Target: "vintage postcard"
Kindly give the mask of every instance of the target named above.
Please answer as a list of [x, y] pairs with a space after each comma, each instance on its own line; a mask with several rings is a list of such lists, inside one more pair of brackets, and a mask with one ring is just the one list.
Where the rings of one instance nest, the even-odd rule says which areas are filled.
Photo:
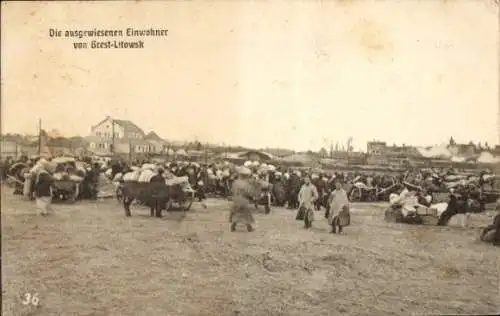
[[145, 1], [1, 1], [1, 251], [2, 315], [185, 316], [478, 315], [500, 314], [500, 199], [499, 2], [494, 0], [459, 0]]

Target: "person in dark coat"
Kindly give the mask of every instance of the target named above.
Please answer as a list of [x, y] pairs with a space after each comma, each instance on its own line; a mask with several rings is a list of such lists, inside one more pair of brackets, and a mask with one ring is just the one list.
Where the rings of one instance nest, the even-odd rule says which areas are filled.
[[152, 204], [150, 205], [151, 209], [151, 216], [155, 215], [156, 217], [161, 218], [162, 214], [161, 215], [162, 210], [166, 209], [166, 206], [168, 198], [168, 188], [166, 184], [164, 176], [163, 177], [164, 169], [158, 167], [157, 174], [152, 177], [150, 181], [151, 188]]
[[53, 194], [52, 187], [54, 180], [50, 173], [53, 169], [48, 162], [44, 162], [38, 173], [36, 177], [34, 189], [36, 198], [36, 204], [37, 208], [42, 216], [47, 216], [53, 212], [51, 205], [52, 205], [52, 198]]
[[288, 208], [291, 209], [297, 209], [299, 206], [298, 198], [297, 197], [302, 185], [301, 180], [298, 174], [294, 172], [290, 173], [290, 178], [288, 184], [289, 199], [288, 204]]
[[485, 241], [490, 241], [494, 244], [492, 245], [500, 246], [500, 198], [497, 202], [496, 208], [497, 212], [496, 216], [494, 217], [492, 225], [487, 226], [482, 232], [480, 236], [480, 240]]

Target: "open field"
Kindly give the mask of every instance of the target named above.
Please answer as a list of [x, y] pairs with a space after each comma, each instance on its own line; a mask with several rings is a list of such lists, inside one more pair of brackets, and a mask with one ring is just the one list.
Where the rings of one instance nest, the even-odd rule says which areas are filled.
[[[121, 207], [113, 200], [54, 205], [56, 214], [47, 218], [36, 215], [34, 203], [23, 201], [2, 190], [2, 213], [3, 315], [162, 315], [205, 316], [246, 315], [250, 316], [309, 315], [400, 315], [457, 313], [464, 314], [500, 313], [500, 249], [477, 242], [480, 227], [491, 222], [491, 214], [472, 215], [472, 228], [444, 227], [420, 227], [385, 223], [382, 219], [383, 205], [355, 204], [352, 214], [352, 226], [347, 228], [345, 235], [330, 235], [322, 212], [318, 212], [312, 231], [302, 230], [302, 223], [294, 220], [295, 212], [283, 209], [274, 209], [271, 215], [258, 214], [256, 232], [229, 232], [227, 201], [209, 200], [207, 210], [196, 205], [184, 219], [174, 212], [161, 220], [149, 218], [149, 210], [135, 206], [132, 218], [126, 218]], [[22, 305], [23, 293], [37, 293], [40, 300], [38, 307]]]

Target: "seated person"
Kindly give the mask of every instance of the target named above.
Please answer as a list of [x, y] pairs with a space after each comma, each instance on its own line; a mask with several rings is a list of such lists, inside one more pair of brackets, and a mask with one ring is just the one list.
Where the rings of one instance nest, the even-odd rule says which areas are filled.
[[497, 202], [497, 206], [496, 207], [497, 213], [493, 220], [493, 224], [486, 227], [482, 232], [480, 236], [480, 240], [489, 242], [490, 241], [495, 245], [499, 246], [500, 244], [500, 198]]

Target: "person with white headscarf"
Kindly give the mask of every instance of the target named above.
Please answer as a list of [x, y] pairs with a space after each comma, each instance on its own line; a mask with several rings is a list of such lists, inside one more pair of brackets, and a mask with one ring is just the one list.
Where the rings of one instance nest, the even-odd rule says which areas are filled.
[[341, 180], [337, 180], [335, 183], [336, 189], [330, 194], [330, 210], [328, 218], [328, 222], [332, 229], [332, 233], [336, 234], [338, 226], [338, 232], [341, 233], [344, 226], [348, 226], [350, 223], [349, 205], [349, 201], [347, 196], [347, 192], [343, 189]]
[[51, 208], [52, 202], [53, 191], [52, 187], [54, 180], [50, 173], [53, 169], [50, 163], [45, 160], [42, 160], [38, 162], [39, 165], [37, 175], [36, 175], [34, 188], [36, 200], [36, 205], [39, 212], [42, 216], [46, 216], [53, 213], [52, 206]]
[[240, 167], [238, 170], [238, 178], [233, 181], [232, 188], [232, 200], [233, 204], [231, 208], [229, 219], [231, 226], [231, 231], [234, 232], [238, 224], [244, 224], [250, 233], [254, 230], [252, 226], [255, 222], [251, 212], [251, 200], [257, 195], [256, 187], [252, 185], [252, 181], [250, 180], [252, 173], [250, 169], [246, 167]]

